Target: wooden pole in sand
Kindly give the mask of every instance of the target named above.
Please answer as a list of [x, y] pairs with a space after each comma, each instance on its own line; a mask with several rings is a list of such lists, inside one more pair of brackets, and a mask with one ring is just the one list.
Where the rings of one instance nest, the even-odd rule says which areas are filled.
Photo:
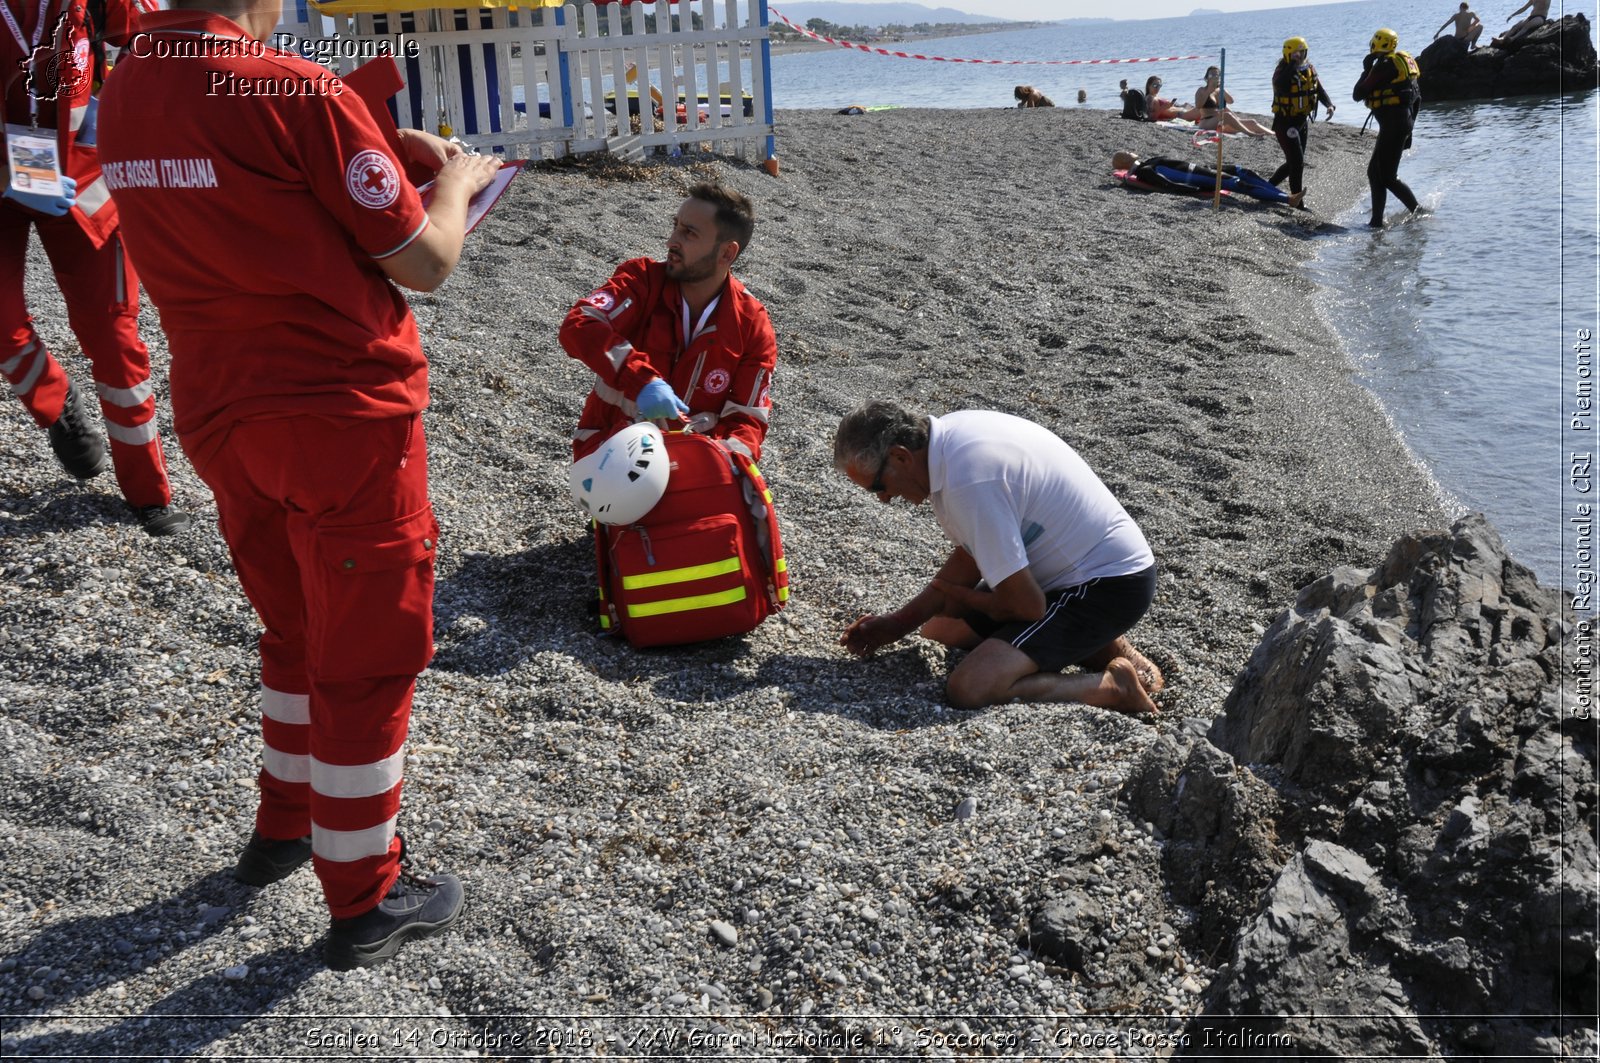
[[1222, 117], [1226, 107], [1227, 95], [1225, 89], [1225, 74], [1226, 48], [1220, 49], [1219, 69], [1219, 83], [1216, 102], [1217, 123], [1215, 132], [1217, 149], [1216, 168], [1216, 176], [1213, 200], [1213, 210], [1220, 210], [1223, 160], [1223, 131], [1224, 123]]

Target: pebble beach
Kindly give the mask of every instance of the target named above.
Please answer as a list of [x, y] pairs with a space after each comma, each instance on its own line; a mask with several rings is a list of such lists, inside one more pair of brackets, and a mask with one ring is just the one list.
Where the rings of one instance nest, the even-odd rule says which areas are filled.
[[[1364, 197], [1369, 139], [1319, 123], [1311, 140], [1307, 211], [1129, 192], [1109, 176], [1115, 149], [1207, 160], [1185, 134], [1079, 108], [778, 113], [778, 178], [750, 159], [703, 155], [631, 165], [599, 160], [532, 164], [472, 236], [456, 273], [437, 293], [409, 295], [433, 369], [428, 431], [433, 502], [441, 526], [434, 662], [417, 684], [400, 827], [420, 865], [461, 875], [468, 907], [458, 927], [371, 971], [328, 972], [319, 957], [327, 916], [309, 868], [259, 892], [228, 875], [252, 822], [260, 748], [253, 615], [237, 586], [208, 495], [167, 433], [176, 504], [199, 518], [187, 535], [152, 541], [132, 523], [109, 475], [80, 486], [63, 475], [18, 402], [0, 405], [0, 840], [0, 1051], [39, 1058], [524, 1058], [547, 1055], [928, 1055], [1097, 1056], [1161, 1050], [1228, 957], [1189, 954], [1183, 932], [1196, 916], [1164, 895], [1158, 836], [1119, 799], [1135, 760], [1158, 733], [1208, 726], [1262, 633], [1302, 586], [1341, 565], [1374, 566], [1400, 534], [1450, 523], [1432, 483], [1351, 371], [1299, 268], [1335, 214]], [[757, 205], [756, 237], [734, 271], [768, 307], [780, 342], [772, 427], [761, 463], [778, 505], [791, 572], [791, 606], [745, 638], [646, 653], [594, 634], [591, 540], [567, 492], [568, 439], [589, 381], [555, 341], [560, 317], [627, 257], [658, 255], [687, 186], [710, 178], [739, 188]], [[1154, 724], [1076, 705], [1013, 705], [959, 714], [941, 703], [947, 651], [915, 637], [861, 662], [835, 644], [856, 615], [895, 608], [922, 586], [948, 549], [928, 507], [881, 506], [831, 469], [831, 432], [843, 413], [878, 396], [932, 413], [986, 407], [1038, 420], [1076, 447], [1141, 525], [1162, 568], [1155, 606], [1130, 636], [1167, 675]], [[90, 379], [38, 243], [30, 248], [28, 297], [40, 332], [82, 388]], [[1040, 912], [1067, 903], [1097, 905], [1107, 929], [1074, 969], [1036, 949]], [[1275, 142], [1228, 139], [1227, 159], [1269, 174], [1281, 159]], [[164, 386], [167, 355], [156, 314], [146, 305], [142, 329]]]

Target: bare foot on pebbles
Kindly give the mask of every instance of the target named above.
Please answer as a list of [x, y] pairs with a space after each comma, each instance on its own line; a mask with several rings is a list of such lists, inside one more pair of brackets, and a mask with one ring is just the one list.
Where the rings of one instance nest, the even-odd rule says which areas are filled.
[[1135, 666], [1128, 658], [1119, 657], [1112, 660], [1105, 669], [1102, 690], [1109, 684], [1115, 687], [1114, 699], [1107, 702], [1105, 706], [1130, 715], [1154, 717], [1159, 716], [1159, 711], [1154, 701], [1150, 698]]
[[1159, 667], [1139, 650], [1124, 636], [1120, 636], [1104, 647], [1079, 663], [1086, 670], [1105, 670], [1111, 661], [1119, 657], [1125, 658], [1132, 663], [1147, 694], [1155, 694], [1165, 687], [1164, 677]]
[[1126, 655], [1126, 659], [1132, 664], [1145, 691], [1149, 694], [1154, 694], [1161, 691], [1165, 686], [1164, 676], [1160, 669], [1155, 663], [1138, 651], [1130, 648], [1131, 652]]

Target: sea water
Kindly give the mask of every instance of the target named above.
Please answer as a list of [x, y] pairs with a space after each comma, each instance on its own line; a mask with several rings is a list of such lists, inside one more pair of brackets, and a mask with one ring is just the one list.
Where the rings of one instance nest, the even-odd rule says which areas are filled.
[[[1576, 328], [1594, 328], [1597, 272], [1596, 169], [1600, 99], [1593, 93], [1425, 107], [1400, 174], [1434, 213], [1373, 233], [1365, 228], [1368, 198], [1338, 216], [1308, 265], [1322, 292], [1323, 308], [1360, 378], [1382, 402], [1399, 434], [1435, 479], [1447, 508], [1485, 511], [1503, 532], [1515, 556], [1554, 586], [1564, 575], [1562, 529], [1574, 487], [1567, 425], [1572, 406], [1569, 349]], [[1350, 99], [1373, 30], [1388, 25], [1408, 52], [1419, 53], [1456, 3], [1363, 2], [1153, 20], [1061, 25], [882, 46], [951, 58], [1051, 60], [1131, 59], [1199, 55], [1201, 59], [1132, 64], [982, 65], [893, 58], [840, 49], [774, 56], [773, 99], [778, 108], [838, 108], [847, 106], [1012, 107], [1012, 86], [1029, 82], [1066, 107], [1085, 89], [1089, 107], [1119, 110], [1118, 81], [1141, 87], [1152, 72], [1164, 78], [1163, 94], [1186, 102], [1226, 48], [1226, 85], [1239, 111], [1270, 112], [1270, 77], [1287, 36], [1306, 37], [1314, 64], [1337, 107], [1334, 122], [1362, 125], [1367, 109]], [[1315, 190], [1315, 132], [1306, 184]], [[1481, 18], [1503, 18], [1503, 11], [1477, 4]], [[1507, 25], [1486, 23], [1485, 39]], [[1403, 211], [1390, 197], [1391, 217]]]

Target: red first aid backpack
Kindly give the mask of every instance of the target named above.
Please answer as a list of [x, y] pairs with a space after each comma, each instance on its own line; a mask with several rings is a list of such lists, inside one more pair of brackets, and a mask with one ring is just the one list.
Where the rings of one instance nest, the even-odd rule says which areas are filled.
[[672, 471], [663, 498], [636, 524], [595, 526], [602, 629], [623, 634], [636, 647], [686, 644], [747, 632], [785, 605], [788, 597], [787, 569], [771, 495], [758, 468], [749, 458], [702, 434], [669, 433], [664, 436]]

